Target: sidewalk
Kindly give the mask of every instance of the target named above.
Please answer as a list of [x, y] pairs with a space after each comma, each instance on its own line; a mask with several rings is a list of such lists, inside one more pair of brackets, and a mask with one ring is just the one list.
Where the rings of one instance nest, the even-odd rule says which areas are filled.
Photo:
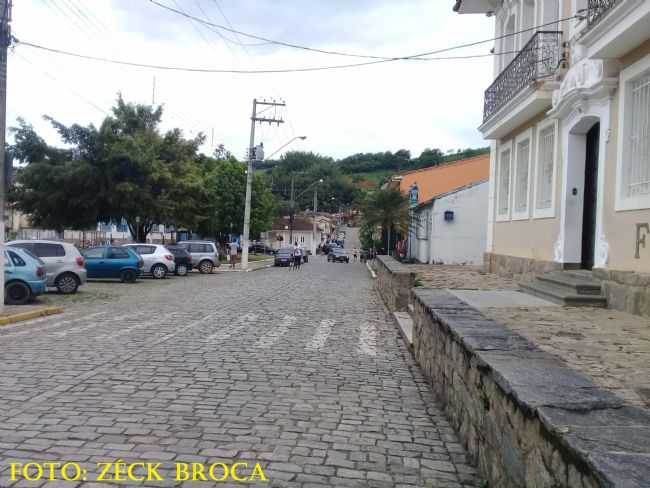
[[[430, 265], [414, 265], [419, 284], [426, 288], [479, 290], [464, 293], [472, 298], [468, 302], [488, 318], [495, 320], [528, 339], [544, 351], [554, 355], [569, 367], [589, 376], [598, 386], [615, 394], [628, 404], [650, 410], [650, 319], [611, 309], [565, 307], [528, 301], [529, 295], [521, 295], [522, 301], [513, 296], [517, 287], [514, 280], [483, 272], [480, 268], [464, 266]], [[498, 292], [493, 290], [511, 290]]]
[[[273, 259], [274, 258], [270, 257], [267, 259], [256, 261], [249, 261], [248, 266], [248, 271], [255, 271], [273, 266]], [[228, 262], [223, 262], [220, 267], [215, 269], [215, 273], [219, 274], [222, 273], [242, 272], [245, 271], [241, 269], [241, 264], [238, 260], [233, 270]]]

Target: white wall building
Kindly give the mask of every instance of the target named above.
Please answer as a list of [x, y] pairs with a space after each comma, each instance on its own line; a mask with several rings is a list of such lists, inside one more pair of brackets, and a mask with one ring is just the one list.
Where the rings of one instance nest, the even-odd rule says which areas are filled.
[[413, 213], [416, 231], [412, 251], [416, 260], [423, 263], [479, 265], [483, 263], [483, 257], [486, 243], [487, 223], [488, 182], [484, 180], [451, 191], [437, 196], [416, 206]]

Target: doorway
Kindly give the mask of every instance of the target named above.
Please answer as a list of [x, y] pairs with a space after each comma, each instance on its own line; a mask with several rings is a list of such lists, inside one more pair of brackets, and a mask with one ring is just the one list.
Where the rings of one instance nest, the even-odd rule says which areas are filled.
[[596, 122], [586, 134], [584, 187], [584, 196], [582, 226], [582, 241], [581, 268], [591, 270], [594, 265], [596, 234], [597, 196], [600, 124]]

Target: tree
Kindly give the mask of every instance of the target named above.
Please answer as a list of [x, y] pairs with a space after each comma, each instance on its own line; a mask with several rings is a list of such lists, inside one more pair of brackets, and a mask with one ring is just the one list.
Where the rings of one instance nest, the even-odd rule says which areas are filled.
[[162, 136], [157, 129], [162, 116], [162, 108], [127, 103], [119, 95], [111, 115], [106, 117], [99, 130], [92, 125], [85, 127], [75, 124], [68, 127], [46, 116], [68, 148], [63, 149], [50, 146], [34, 131], [33, 127], [20, 120], [18, 128], [14, 128], [16, 143], [13, 149], [17, 158], [27, 164], [18, 178], [16, 188], [11, 197], [20, 210], [30, 215], [34, 225], [57, 229], [94, 227], [99, 221], [108, 222], [126, 220], [134, 240], [143, 241], [155, 223], [184, 220], [192, 221], [191, 211], [202, 196], [193, 192], [197, 184], [192, 178], [197, 175], [196, 156], [198, 148], [203, 141], [202, 134], [192, 140], [185, 140], [177, 128]]
[[377, 231], [381, 230], [384, 237], [384, 241], [387, 252], [390, 253], [392, 239], [391, 237], [395, 231], [402, 231], [408, 225], [409, 203], [407, 197], [400, 192], [399, 189], [389, 188], [377, 190], [368, 194], [362, 205], [362, 215], [363, 213], [362, 225], [365, 235], [371, 234]]

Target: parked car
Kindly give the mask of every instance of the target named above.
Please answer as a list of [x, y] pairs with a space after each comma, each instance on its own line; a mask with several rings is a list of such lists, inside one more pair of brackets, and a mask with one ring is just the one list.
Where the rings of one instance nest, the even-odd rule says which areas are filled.
[[274, 262], [274, 266], [290, 266], [293, 258], [293, 248], [281, 248], [276, 251]]
[[157, 244], [126, 244], [122, 247], [127, 247], [133, 250], [143, 258], [144, 264], [142, 270], [143, 274], [149, 274], [155, 279], [162, 279], [166, 277], [168, 273], [175, 273], [175, 263], [174, 256], [165, 246]]
[[84, 266], [84, 259], [79, 250], [72, 244], [64, 242], [44, 240], [19, 240], [6, 243], [8, 246], [26, 249], [44, 262], [47, 275], [47, 287], [56, 287], [59, 292], [65, 294], [72, 294], [77, 292], [79, 286], [86, 282], [87, 272]]
[[142, 272], [144, 261], [135, 251], [127, 247], [107, 246], [99, 246], [87, 249], [83, 252], [88, 278], [117, 278], [124, 282], [135, 282]]
[[179, 276], [186, 276], [192, 267], [192, 257], [188, 251], [184, 247], [176, 245], [167, 245], [166, 248], [174, 255], [175, 267], [174, 273]]
[[267, 245], [262, 243], [252, 243], [249, 247], [249, 253], [271, 254], [271, 255], [275, 254], [276, 250], [270, 246]]
[[22, 305], [27, 303], [32, 300], [35, 296], [45, 293], [47, 289], [47, 274], [44, 262], [27, 250], [19, 247], [5, 249], [4, 254], [5, 304], [12, 305]]
[[328, 255], [328, 262], [342, 262], [349, 263], [349, 256], [346, 254], [344, 249], [340, 248], [333, 248]]
[[208, 274], [212, 272], [214, 268], [220, 266], [219, 253], [215, 243], [211, 241], [181, 241], [176, 244], [186, 249], [192, 257], [192, 264], [193, 268], [198, 269], [202, 273]]

